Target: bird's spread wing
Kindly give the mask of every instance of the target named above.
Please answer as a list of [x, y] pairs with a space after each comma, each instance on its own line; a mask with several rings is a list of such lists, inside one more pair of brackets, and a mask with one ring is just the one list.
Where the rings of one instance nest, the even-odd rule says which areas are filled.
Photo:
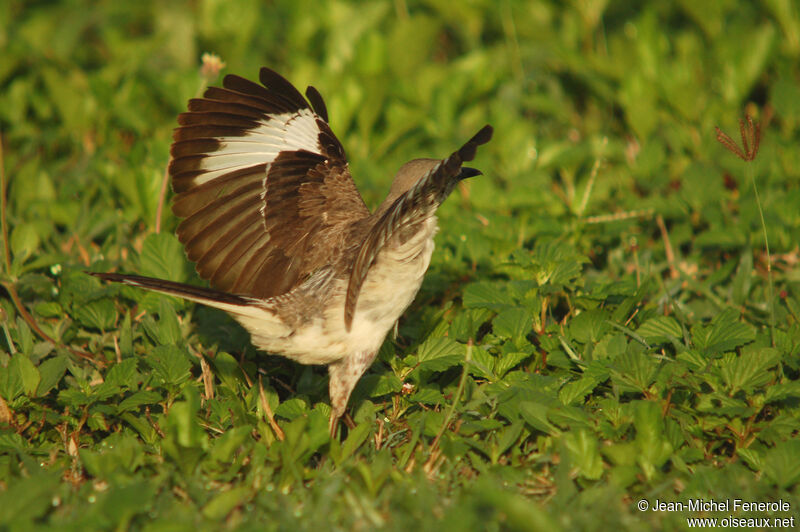
[[176, 230], [189, 258], [197, 263], [197, 272], [218, 290], [259, 298], [269, 298], [289, 291], [330, 259], [332, 242], [330, 235], [340, 234], [338, 229], [370, 214], [351, 178], [344, 150], [327, 123], [327, 111], [321, 95], [311, 86], [306, 93], [311, 104], [286, 79], [265, 67], [260, 73], [261, 85], [234, 75], [225, 76], [222, 87], [209, 87], [203, 98], [190, 100], [188, 111], [179, 116], [179, 125], [174, 134], [169, 171], [175, 196], [172, 211], [184, 219]]
[[449, 194], [459, 177], [463, 163], [474, 159], [478, 146], [486, 143], [491, 139], [493, 127], [486, 125], [458, 150], [435, 166], [410, 189], [396, 200], [383, 214], [373, 227], [359, 250], [348, 284], [345, 307], [345, 324], [348, 330], [351, 326], [360, 290], [369, 270], [385, 243], [396, 233], [406, 227], [410, 227], [429, 215], [431, 208], [436, 208]]

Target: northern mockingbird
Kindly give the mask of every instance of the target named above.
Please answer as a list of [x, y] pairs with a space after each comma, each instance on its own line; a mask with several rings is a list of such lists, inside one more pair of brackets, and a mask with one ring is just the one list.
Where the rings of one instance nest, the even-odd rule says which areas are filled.
[[179, 115], [168, 169], [175, 194], [172, 211], [182, 219], [176, 233], [201, 277], [211, 282], [212, 289], [139, 276], [110, 273], [94, 273], [101, 278], [183, 298], [229, 312], [251, 335], [252, 343], [260, 350], [284, 356], [304, 364], [328, 365], [331, 408], [330, 429], [332, 438], [357, 381], [373, 361], [386, 335], [417, 294], [431, 259], [437, 227], [435, 212], [459, 181], [482, 173], [461, 164], [474, 159], [477, 147], [489, 141], [494, 130], [488, 125], [445, 159], [415, 159], [400, 167], [386, 198], [373, 214], [369, 212], [352, 179], [343, 147], [329, 127], [326, 106], [318, 90], [308, 86], [305, 99], [291, 83], [271, 69], [260, 70], [260, 85], [235, 75], [225, 76], [222, 88], [210, 87], [202, 98], [189, 100], [188, 111]]

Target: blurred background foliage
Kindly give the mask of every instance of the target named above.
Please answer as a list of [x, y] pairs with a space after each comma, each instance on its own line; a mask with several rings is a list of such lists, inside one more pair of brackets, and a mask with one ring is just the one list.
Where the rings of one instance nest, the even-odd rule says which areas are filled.
[[[58, 347], [34, 335], [7, 296], [0, 301], [6, 317], [0, 383], [6, 405], [0, 414], [0, 522], [25, 530], [35, 521], [96, 528], [154, 526], [181, 519], [201, 527], [272, 523], [270, 527], [409, 527], [429, 515], [460, 530], [490, 523], [496, 529], [666, 527], [681, 515], [640, 516], [627, 493], [770, 497], [796, 496], [800, 448], [782, 443], [797, 435], [800, 206], [800, 11], [793, 0], [637, 2], [601, 0], [340, 1], [7, 1], [0, 2], [0, 122], [7, 187], [11, 266], [2, 273]], [[195, 279], [170, 233], [178, 222], [166, 209], [160, 235], [154, 237], [161, 184], [177, 114], [211, 81], [200, 72], [202, 53], [216, 53], [226, 65], [222, 72], [255, 79], [260, 66], [269, 66], [302, 88], [312, 83], [326, 98], [332, 127], [347, 151], [355, 179], [370, 208], [381, 202], [395, 170], [410, 157], [443, 157], [488, 122], [496, 133], [474, 164], [486, 174], [460, 187], [440, 211], [442, 232], [421, 295], [351, 404], [361, 421], [399, 401], [401, 379], [417, 388], [403, 432], [383, 449], [359, 447], [369, 434], [356, 431], [341, 447], [315, 440], [325, 414], [325, 375], [272, 358], [261, 363], [302, 395], [296, 399], [273, 382], [266, 391], [290, 439], [282, 446], [249, 442], [258, 396], [227, 351], [249, 353], [243, 368], [252, 379], [256, 357], [245, 336], [219, 314], [187, 305], [126, 289], [105, 289], [79, 272], [89, 267]], [[426, 412], [454, 396], [467, 339], [485, 335], [464, 394], [474, 399], [459, 414], [483, 412], [442, 443], [447, 462], [436, 482], [425, 482], [417, 444], [436, 435]], [[746, 166], [715, 141], [715, 125], [738, 139], [738, 121], [746, 112], [762, 125], [758, 158]], [[221, 348], [213, 363], [221, 398], [206, 401], [205, 426], [198, 425], [198, 360], [183, 355], [190, 346]], [[524, 374], [535, 380], [537, 409], [502, 410], [502, 394]], [[757, 184], [776, 283], [775, 300], [767, 299], [765, 239], [752, 186]], [[89, 350], [110, 362], [138, 355], [147, 361], [96, 369], [65, 349]], [[670, 405], [673, 387], [689, 406], [666, 423], [652, 401]], [[675, 356], [690, 376], [673, 382], [663, 358]], [[776, 420], [750, 448], [751, 423]], [[121, 294], [149, 313], [131, 316], [116, 298]], [[658, 318], [658, 308], [676, 305], [678, 321]], [[592, 374], [583, 363], [607, 359], [610, 365]], [[637, 331], [620, 334], [608, 320]], [[676, 426], [696, 439], [687, 445]], [[647, 356], [629, 346], [647, 344]]]

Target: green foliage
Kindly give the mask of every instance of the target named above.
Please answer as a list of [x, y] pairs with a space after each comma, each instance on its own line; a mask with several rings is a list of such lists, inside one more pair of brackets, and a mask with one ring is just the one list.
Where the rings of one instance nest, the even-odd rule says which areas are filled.
[[[0, 3], [0, 124], [7, 189], [10, 263], [1, 270], [0, 316], [0, 529], [327, 529], [652, 530], [684, 528], [691, 512], [640, 512], [636, 501], [788, 500], [794, 513], [800, 505], [800, 276], [800, 179], [800, 15], [793, 1], [739, 2], [450, 2], [236, 1], [99, 3], [82, 1]], [[353, 174], [369, 206], [378, 205], [396, 168], [410, 158], [443, 156], [487, 122], [497, 131], [474, 163], [485, 175], [461, 184], [441, 209], [436, 252], [421, 292], [353, 395], [349, 409], [355, 425], [338, 440], [329, 440], [326, 372], [255, 352], [241, 329], [225, 314], [127, 286], [105, 285], [84, 272], [113, 269], [200, 284], [172, 231], [178, 223], [166, 204], [155, 234], [161, 184], [176, 116], [210, 81], [197, 70], [203, 51], [220, 54], [228, 72], [254, 78], [259, 67], [269, 65], [302, 87], [312, 82], [326, 98], [333, 129], [347, 148]], [[744, 164], [714, 141], [715, 124], [732, 136], [744, 111], [763, 126], [758, 158]], [[30, 316], [21, 314], [10, 298], [13, 286]], [[739, 517], [790, 517], [786, 514], [738, 513]], [[752, 186], [756, 184], [766, 232]]]

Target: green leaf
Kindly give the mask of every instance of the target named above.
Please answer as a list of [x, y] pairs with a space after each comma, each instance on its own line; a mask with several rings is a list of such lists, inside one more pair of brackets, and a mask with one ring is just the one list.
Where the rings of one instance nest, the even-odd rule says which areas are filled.
[[626, 353], [616, 358], [613, 363], [612, 381], [624, 391], [629, 391], [644, 392], [654, 381], [658, 371], [658, 362], [652, 357], [633, 349], [629, 349]]
[[213, 447], [209, 453], [209, 457], [216, 462], [223, 463], [231, 462], [236, 452], [245, 442], [249, 441], [253, 427], [246, 425], [232, 428], [213, 441]]
[[38, 370], [41, 377], [36, 392], [37, 397], [42, 397], [48, 394], [61, 380], [65, 373], [68, 363], [68, 357], [60, 355], [48, 359], [38, 365]]
[[402, 388], [402, 381], [393, 373], [377, 375], [374, 374], [366, 375], [359, 380], [357, 387], [365, 390], [369, 390], [368, 396], [372, 398], [394, 393], [400, 392]]
[[466, 308], [483, 308], [496, 311], [501, 311], [515, 304], [514, 300], [509, 296], [502, 283], [485, 281], [481, 281], [466, 286], [463, 291], [463, 303]]
[[472, 375], [492, 381], [497, 380], [493, 370], [496, 359], [485, 349], [481, 347], [472, 347], [472, 356], [468, 367], [469, 371]]
[[513, 352], [507, 352], [501, 353], [499, 357], [495, 360], [494, 371], [498, 378], [505, 377], [506, 373], [518, 365], [526, 359], [533, 355], [529, 353], [512, 351]]
[[37, 231], [34, 225], [29, 223], [25, 223], [15, 226], [11, 233], [10, 240], [11, 250], [15, 264], [21, 264], [36, 252], [40, 243], [40, 239]]
[[20, 351], [26, 355], [30, 355], [33, 353], [34, 341], [33, 335], [28, 325], [22, 317], [18, 315], [16, 322], [17, 341], [18, 341]]
[[417, 348], [417, 359], [418, 365], [415, 369], [415, 373], [426, 371], [440, 372], [459, 364], [464, 360], [465, 352], [465, 346], [448, 337], [429, 337]]
[[282, 402], [274, 411], [275, 415], [291, 420], [293, 420], [304, 415], [308, 412], [308, 404], [302, 399], [295, 397]]
[[0, 396], [9, 401], [14, 399], [23, 392], [24, 388], [22, 377], [22, 372], [19, 367], [20, 362], [15, 361], [16, 357], [25, 356], [18, 353], [14, 355], [6, 368], [0, 368]]
[[588, 479], [593, 480], [599, 479], [602, 475], [603, 471], [603, 462], [599, 452], [598, 440], [587, 430], [579, 429], [564, 434], [562, 439], [570, 457], [570, 464], [576, 467], [580, 475]]
[[164, 345], [155, 347], [152, 351], [145, 359], [148, 364], [153, 368], [155, 375], [161, 383], [174, 388], [176, 386], [188, 380], [191, 376], [190, 372], [191, 364], [187, 356], [183, 350], [173, 345]]
[[492, 321], [493, 332], [497, 336], [503, 338], [510, 338], [518, 345], [523, 345], [528, 343], [526, 336], [532, 329], [532, 318], [530, 310], [520, 307], [513, 307], [502, 310]]
[[133, 335], [130, 312], [125, 312], [122, 324], [120, 328], [120, 337], [119, 341], [120, 355], [124, 358], [130, 357], [134, 355], [133, 346]]
[[103, 331], [106, 331], [113, 328], [116, 321], [116, 310], [113, 302], [108, 299], [101, 299], [82, 304], [75, 307], [73, 311], [73, 315], [78, 322], [87, 327]]
[[548, 406], [532, 401], [524, 401], [519, 404], [519, 412], [522, 417], [531, 427], [544, 433], [555, 436], [562, 432], [547, 419]]
[[585, 375], [579, 379], [565, 384], [559, 391], [559, 400], [565, 405], [582, 404], [585, 397], [593, 391], [603, 379], [599, 379], [595, 376]]
[[470, 339], [475, 339], [481, 326], [488, 321], [492, 314], [491, 310], [483, 308], [470, 308], [458, 312], [450, 325], [449, 332], [449, 336], [461, 342], [466, 342]]
[[162, 395], [152, 390], [143, 390], [134, 393], [120, 402], [117, 408], [118, 412], [121, 413], [138, 409], [141, 405], [156, 405], [163, 399]]
[[525, 425], [520, 421], [518, 420], [511, 424], [504, 426], [496, 433], [496, 443], [492, 446], [491, 457], [492, 463], [498, 463], [500, 456], [507, 452], [519, 439]]
[[226, 387], [233, 391], [239, 389], [239, 384], [244, 381], [244, 377], [238, 363], [234, 357], [225, 352], [218, 352], [213, 358], [209, 359], [214, 369], [214, 373]]
[[354, 454], [357, 449], [361, 446], [368, 437], [371, 431], [371, 424], [363, 423], [358, 425], [349, 433], [347, 438], [341, 448], [341, 454], [338, 458], [337, 465], [341, 465]]
[[636, 436], [635, 440], [637, 451], [637, 461], [648, 479], [653, 479], [659, 468], [668, 460], [673, 448], [664, 433], [664, 422], [662, 418], [660, 406], [656, 403], [649, 401], [637, 401], [633, 403], [634, 409], [634, 425], [636, 429]]
[[137, 370], [137, 361], [133, 358], [123, 359], [120, 363], [113, 365], [106, 375], [104, 384], [111, 386], [125, 387], [130, 388], [135, 388], [139, 379], [139, 374]]
[[159, 340], [162, 345], [178, 345], [182, 340], [180, 328], [175, 310], [166, 298], [161, 297], [159, 301], [159, 311], [158, 332]]
[[608, 318], [608, 313], [599, 309], [594, 309], [583, 311], [572, 319], [569, 326], [569, 330], [573, 338], [582, 343], [595, 343], [600, 340], [610, 327], [607, 322]]
[[22, 530], [30, 530], [34, 528], [34, 521], [50, 509], [53, 497], [59, 489], [60, 483], [59, 474], [39, 474], [33, 476], [17, 478], [14, 483], [16, 490], [5, 490], [0, 493], [0, 522], [11, 529]]
[[715, 317], [710, 327], [696, 326], [692, 328], [692, 338], [695, 346], [707, 353], [723, 353], [750, 342], [755, 339], [755, 330], [752, 325], [738, 321], [738, 313], [732, 309], [727, 309]]
[[679, 323], [673, 318], [668, 316], [657, 316], [646, 321], [635, 331], [650, 344], [667, 341], [679, 341], [683, 336], [682, 330]]
[[769, 450], [763, 460], [763, 470], [766, 476], [781, 489], [789, 489], [800, 481], [800, 441], [793, 439], [779, 443], [775, 448]]
[[780, 362], [782, 356], [778, 350], [768, 347], [744, 348], [741, 354], [727, 353], [718, 363], [721, 373], [731, 395], [735, 394], [739, 390], [751, 390], [757, 387], [763, 386], [774, 379], [775, 375], [767, 370]]
[[181, 244], [175, 236], [168, 233], [162, 232], [148, 235], [143, 244], [142, 251], [139, 258], [140, 262], [141, 275], [178, 282], [186, 282], [184, 252]]
[[174, 403], [166, 417], [166, 421], [163, 425], [163, 429], [166, 436], [162, 441], [162, 447], [166, 455], [174, 461], [184, 473], [191, 473], [202, 459], [208, 446], [208, 437], [199, 423], [197, 415], [200, 407], [199, 393], [194, 385], [190, 385], [183, 388], [183, 399]]
[[216, 521], [223, 519], [226, 516], [235, 508], [244, 504], [249, 500], [252, 489], [245, 486], [230, 489], [215, 496], [204, 506], [202, 512], [203, 516], [211, 520]]
[[18, 352], [13, 355], [8, 368], [9, 373], [16, 373], [19, 377], [19, 381], [21, 385], [21, 391], [30, 396], [34, 394], [40, 382], [41, 378], [39, 370], [35, 367], [28, 357]]

